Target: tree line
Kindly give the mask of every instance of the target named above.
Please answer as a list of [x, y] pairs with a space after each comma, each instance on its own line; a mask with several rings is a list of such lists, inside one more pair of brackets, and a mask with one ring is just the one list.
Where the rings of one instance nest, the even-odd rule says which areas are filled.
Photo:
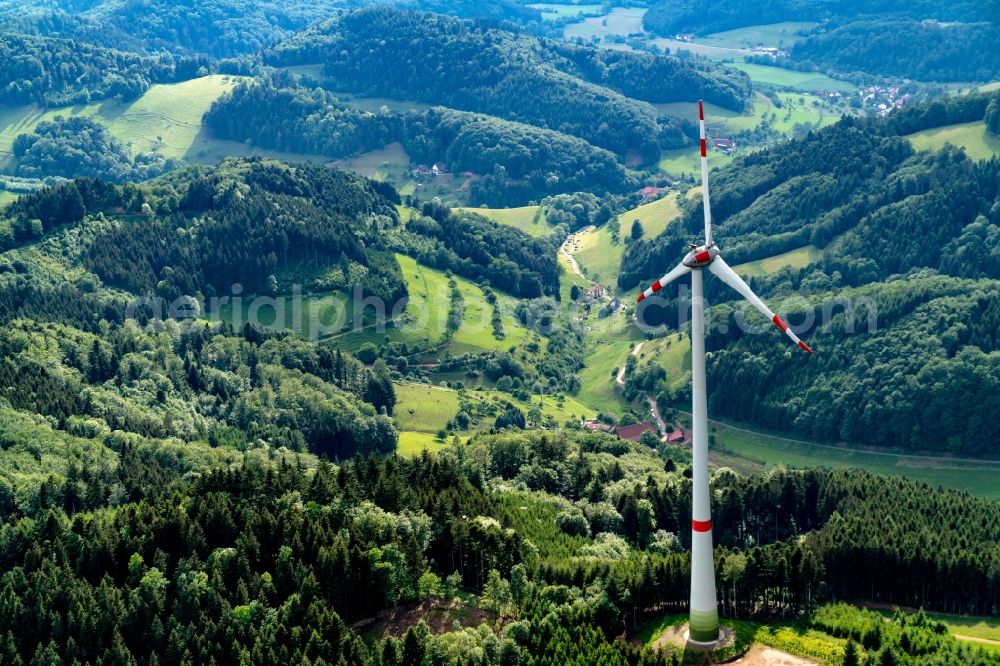
[[[5, 663], [75, 658], [100, 663], [147, 661], [170, 664], [215, 659], [217, 663], [350, 663], [382, 666], [468, 663], [470, 650], [479, 664], [676, 664], [678, 657], [643, 650], [615, 637], [650, 617], [684, 608], [688, 595], [689, 559], [666, 529], [682, 534], [690, 481], [685, 462], [637, 468], [663, 460], [653, 451], [600, 434], [509, 433], [478, 437], [468, 445], [414, 458], [359, 456], [335, 466], [322, 462], [313, 468], [284, 459], [270, 465], [250, 462], [183, 480], [153, 462], [146, 471], [163, 474], [161, 483], [136, 486], [140, 496], [115, 508], [76, 512], [63, 507], [68, 490], [91, 474], [79, 469], [64, 484], [54, 483], [35, 517], [2, 525], [0, 634]], [[846, 651], [903, 664], [936, 657], [947, 663], [992, 664], [996, 660], [973, 645], [961, 645], [923, 614], [886, 619], [839, 604], [820, 606], [830, 599], [857, 597], [967, 612], [994, 613], [1000, 600], [996, 561], [996, 504], [900, 479], [887, 479], [850, 471], [777, 471], [745, 479], [722, 469], [715, 476], [716, 568], [723, 616], [742, 618], [794, 618], [805, 611], [808, 625], [854, 642]], [[349, 624], [401, 603], [457, 592], [456, 585], [476, 594], [494, 627], [456, 627], [434, 634], [423, 624], [365, 640]], [[599, 535], [567, 535], [571, 521], [556, 519], [554, 508], [574, 503]], [[554, 471], [557, 485], [545, 492], [491, 488], [490, 479], [537, 486], [538, 468]], [[142, 458], [129, 455], [123, 462], [123, 475], [139, 472]], [[912, 537], [914, 523], [935, 545]]]
[[0, 103], [18, 105], [33, 103], [49, 107], [86, 104], [94, 100], [109, 98], [131, 101], [142, 95], [152, 84], [181, 81], [193, 78], [208, 64], [204, 58], [189, 56], [146, 56], [71, 39], [14, 34], [7, 32], [0, 36]]
[[289, 77], [279, 75], [257, 83], [245, 82], [215, 101], [205, 116], [205, 124], [217, 137], [248, 142], [272, 149], [341, 157], [377, 149], [397, 140], [403, 144], [412, 164], [444, 163], [450, 173], [471, 171], [484, 177], [473, 181], [470, 197], [476, 202], [494, 206], [517, 205], [554, 193], [583, 190], [599, 192], [620, 191], [634, 185], [614, 155], [573, 136], [488, 116], [439, 108], [423, 112], [394, 113], [386, 110], [375, 114], [356, 110], [320, 88], [310, 90], [293, 83]]
[[565, 47], [519, 33], [494, 28], [487, 24], [383, 7], [359, 10], [305, 32], [271, 50], [264, 59], [272, 65], [323, 63], [324, 75], [340, 86], [366, 94], [430, 102], [461, 110], [484, 113], [573, 135], [620, 155], [633, 151], [644, 161], [651, 161], [658, 155], [656, 118], [652, 108], [616, 92], [614, 87], [641, 86], [640, 81], [653, 81], [662, 89], [667, 75], [698, 83], [686, 94], [697, 95], [703, 86], [725, 106], [740, 109], [748, 103], [749, 85], [741, 75], [724, 70], [696, 69], [665, 56], [605, 55], [588, 46], [559, 51]]
[[22, 177], [43, 179], [51, 177], [74, 178], [101, 178], [110, 182], [143, 181], [178, 167], [175, 159], [166, 159], [159, 155], [138, 153], [134, 157], [102, 124], [82, 116], [65, 117], [58, 115], [50, 121], [42, 121], [29, 133], [19, 134], [14, 140], [12, 151], [16, 159], [15, 174]]

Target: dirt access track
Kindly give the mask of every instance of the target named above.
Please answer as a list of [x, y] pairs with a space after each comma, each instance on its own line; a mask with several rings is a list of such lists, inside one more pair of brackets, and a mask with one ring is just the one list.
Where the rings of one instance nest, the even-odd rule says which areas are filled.
[[816, 662], [800, 657], [760, 644], [754, 644], [746, 654], [728, 663], [743, 666], [816, 666]]

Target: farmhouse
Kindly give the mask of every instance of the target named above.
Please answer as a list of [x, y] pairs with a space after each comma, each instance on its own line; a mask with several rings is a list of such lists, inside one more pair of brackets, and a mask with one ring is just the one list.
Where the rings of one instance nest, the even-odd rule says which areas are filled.
[[736, 141], [726, 138], [713, 139], [713, 147], [727, 154], [732, 153], [736, 148]]
[[687, 439], [683, 429], [674, 427], [675, 429], [667, 433], [666, 438], [666, 442], [670, 444], [679, 445], [683, 443]]
[[620, 438], [635, 442], [640, 441], [642, 433], [651, 430], [655, 432], [655, 428], [650, 422], [644, 422], [620, 427], [615, 430], [615, 434]]

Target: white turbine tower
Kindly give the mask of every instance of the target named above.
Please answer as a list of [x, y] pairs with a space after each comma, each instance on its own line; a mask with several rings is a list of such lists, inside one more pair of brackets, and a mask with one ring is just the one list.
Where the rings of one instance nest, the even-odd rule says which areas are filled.
[[692, 551], [689, 632], [690, 641], [711, 643], [719, 639], [719, 628], [714, 570], [712, 528], [708, 474], [707, 401], [705, 367], [703, 282], [702, 269], [707, 268], [747, 300], [806, 352], [813, 353], [725, 262], [713, 242], [711, 226], [706, 139], [703, 105], [699, 100], [701, 168], [704, 211], [705, 245], [693, 246], [681, 263], [648, 288], [637, 300], [642, 301], [681, 276], [691, 273], [692, 287], [691, 325], [693, 452]]

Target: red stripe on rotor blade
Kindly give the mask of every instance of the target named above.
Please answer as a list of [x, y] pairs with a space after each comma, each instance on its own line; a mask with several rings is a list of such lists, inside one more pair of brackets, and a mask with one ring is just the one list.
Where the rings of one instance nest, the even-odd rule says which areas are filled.
[[805, 351], [811, 354], [815, 354], [816, 353], [803, 342], [799, 340], [798, 345], [798, 346]]
[[700, 141], [701, 156], [703, 157], [707, 157], [707, 152], [706, 139], [702, 138]]
[[712, 528], [712, 523], [711, 519], [704, 521], [699, 521], [692, 519], [692, 529], [697, 532], [709, 532]]
[[662, 287], [662, 285], [660, 281], [658, 281], [654, 283], [650, 287], [653, 292], [654, 293], [658, 292]]
[[646, 297], [644, 293], [642, 294], [640, 294], [637, 298], [637, 303], [642, 302], [645, 298]]
[[772, 320], [775, 325], [783, 332], [787, 331], [788, 327], [776, 314]]
[[699, 112], [699, 119], [704, 121], [704, 117], [703, 104], [702, 100], [699, 100], [698, 104]]

